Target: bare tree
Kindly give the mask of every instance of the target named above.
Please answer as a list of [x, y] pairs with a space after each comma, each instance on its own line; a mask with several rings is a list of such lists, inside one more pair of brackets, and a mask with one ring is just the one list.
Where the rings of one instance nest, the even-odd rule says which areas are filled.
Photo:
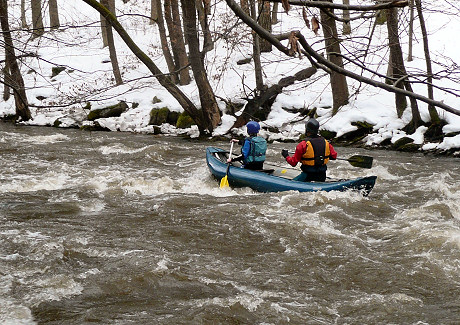
[[[167, 75], [163, 74], [161, 70], [157, 67], [150, 57], [137, 46], [113, 14], [95, 0], [82, 0], [103, 15], [117, 32], [136, 57], [142, 62], [157, 79], [160, 84], [174, 97], [185, 111], [193, 118], [197, 125], [201, 135], [207, 135], [211, 134], [214, 128], [212, 124], [209, 124], [209, 119], [204, 117], [205, 114], [210, 114], [206, 110], [208, 106], [203, 104], [200, 111], [194, 104], [171, 80]], [[211, 120], [214, 121], [215, 117]]]
[[196, 0], [195, 3], [198, 14], [198, 18], [204, 37], [203, 52], [207, 52], [213, 49], [214, 47], [214, 42], [213, 42], [211, 33], [209, 28], [208, 17], [209, 13], [210, 15], [210, 1], [208, 1]]
[[57, 0], [49, 0], [49, 8], [50, 22], [50, 26], [52, 29], [56, 29], [60, 27], [59, 13], [58, 9]]
[[189, 64], [186, 50], [185, 45], [180, 15], [179, 10], [178, 0], [164, 0], [164, 14], [170, 35], [171, 47], [175, 64], [175, 69], [178, 73], [178, 80], [181, 85], [185, 85], [190, 83], [190, 77], [188, 65]]
[[177, 75], [175, 72], [175, 66], [173, 58], [170, 51], [166, 31], [165, 24], [164, 20], [162, 7], [161, 0], [152, 0], [152, 5], [154, 2], [157, 7], [155, 11], [157, 17], [155, 21], [157, 25], [159, 32], [162, 51], [166, 61], [172, 82], [177, 83]]
[[11, 77], [3, 83], [5, 83], [13, 89], [16, 109], [16, 118], [25, 121], [31, 119], [31, 114], [28, 105], [24, 82], [16, 59], [15, 50], [10, 30], [8, 18], [8, 7], [7, 0], [0, 0], [0, 21], [4, 42], [7, 66], [9, 67], [10, 73], [5, 76]]
[[[106, 28], [106, 33], [107, 41], [109, 49], [109, 54], [116, 85], [120, 85], [124, 83], [123, 82], [121, 75], [117, 57], [112, 28], [112, 27], [109, 23], [105, 22], [104, 24]], [[105, 6], [111, 13], [115, 13], [115, 0], [101, 0], [101, 4]], [[103, 17], [104, 22], [107, 19]]]
[[150, 18], [151, 18], [149, 23], [152, 24], [158, 20], [158, 8], [162, 8], [159, 5], [160, 0], [151, 0], [151, 11]]
[[[253, 33], [253, 55], [254, 69], [256, 84], [256, 90], [260, 92], [263, 88], [263, 79], [261, 62], [260, 57], [261, 50], [260, 49], [260, 38], [258, 34], [257, 33]], [[256, 5], [255, 0], [249, 0], [250, 10], [252, 19], [256, 20], [257, 18]]]
[[[391, 63], [390, 69], [391, 75], [394, 81], [394, 86], [399, 88], [406, 89], [410, 92], [413, 92], [412, 87], [409, 81], [409, 77], [406, 71], [404, 63], [402, 51], [399, 39], [398, 28], [398, 12], [397, 8], [389, 8], [387, 11], [387, 24]], [[417, 102], [413, 97], [409, 97], [411, 105], [412, 119], [407, 128], [407, 132], [412, 132], [422, 124], [420, 113], [418, 107]], [[402, 116], [407, 105], [406, 96], [400, 93], [395, 93], [395, 101], [398, 117]]]
[[40, 36], [44, 34], [44, 28], [42, 15], [42, 11], [41, 0], [31, 0], [32, 16], [33, 35], [36, 37]]
[[[348, 9], [344, 9], [343, 12], [343, 20], [344, 18], [342, 29], [342, 33], [343, 35], [347, 35], [351, 34], [351, 33], [350, 13]], [[350, 3], [350, 1], [348, 0], [343, 0], [343, 4], [347, 7]]]
[[[325, 40], [326, 50], [328, 56], [328, 60], [337, 66], [343, 68], [343, 62], [341, 54], [340, 43], [337, 31], [336, 22], [333, 16], [333, 9], [321, 9], [321, 18], [322, 28]], [[334, 71], [331, 71], [330, 78], [333, 100], [333, 109], [332, 114], [335, 115], [340, 107], [348, 103], [349, 99], [349, 93], [346, 78], [343, 74], [338, 73]], [[326, 1], [332, 2], [332, 0], [328, 0]]]
[[25, 6], [25, 0], [21, 0], [21, 27], [25, 29], [28, 29], [27, 20], [26, 21]]
[[272, 14], [271, 23], [273, 24], [277, 24], [278, 22], [278, 10], [279, 4], [280, 3], [277, 2], [273, 3]]
[[[329, 73], [336, 72], [342, 74], [347, 77], [352, 78], [358, 81], [396, 94], [397, 93], [435, 106], [453, 114], [460, 116], [460, 110], [454, 108], [441, 101], [436, 101], [414, 92], [379, 81], [374, 78], [367, 77], [356, 73], [335, 64], [313, 49], [304, 36], [298, 31], [292, 31], [296, 36], [304, 54], [308, 57], [313, 66], [323, 70]], [[314, 1], [292, 0], [288, 3], [299, 5], [307, 5], [312, 7], [323, 8], [346, 9], [358, 11], [357, 12], [383, 10], [396, 7], [407, 6], [407, 0], [403, 0], [389, 1], [367, 6], [357, 5], [344, 6], [343, 4], [339, 4], [322, 1]], [[225, 0], [227, 4], [237, 16], [255, 32], [263, 38], [268, 40], [281, 52], [289, 56], [293, 55], [292, 50], [282, 44], [279, 38], [269, 33], [252, 19], [238, 6], [234, 0]], [[376, 77], [384, 79], [384, 75], [370, 69], [359, 62], [350, 60], [348, 61], [371, 73]], [[448, 88], [444, 90], [452, 93]]]
[[[428, 98], [434, 100], [433, 81], [433, 74], [430, 53], [428, 41], [428, 36], [425, 24], [423, 13], [421, 0], [415, 0], [415, 3], [419, 19], [423, 40], [423, 45], [424, 49], [425, 59], [427, 70], [427, 80]], [[434, 105], [431, 102], [428, 106], [428, 108], [432, 124], [436, 125], [440, 125], [440, 118], [438, 113]]]
[[414, 35], [413, 31], [414, 17], [414, 0], [409, 0], [409, 8], [410, 12], [409, 25], [409, 35], [408, 56], [407, 60], [410, 62], [413, 61], [413, 39]]
[[[258, 16], [259, 14], [259, 22], [261, 26], [271, 33], [272, 31], [272, 25], [271, 8], [270, 3], [271, 2], [262, 0], [262, 1], [258, 0], [259, 5], [258, 7], [259, 11]], [[266, 40], [262, 39], [260, 41], [260, 52], [269, 52], [273, 49], [271, 43]]]
[[[401, 46], [400, 47], [399, 37], [397, 9], [395, 8], [391, 8], [386, 10], [387, 23], [388, 34], [388, 38], [390, 53], [390, 62], [388, 66], [389, 77], [390, 78], [386, 80], [396, 79], [395, 86], [399, 88], [404, 89], [404, 78], [406, 77]], [[400, 93], [395, 93], [395, 103], [398, 117], [402, 116], [407, 106], [406, 97]]]
[[[108, 45], [107, 28], [107, 24], [106, 20], [102, 14], [100, 15], [101, 27], [101, 32], [103, 47], [107, 47]], [[111, 11], [110, 6], [110, 2], [109, 5], [108, 10]], [[102, 0], [99, 1], [102, 3]]]
[[6, 58], [6, 53], [5, 56], [5, 64], [2, 70], [2, 74], [3, 72], [5, 83], [4, 81], [3, 98], [4, 101], [8, 101], [10, 97], [10, 88], [9, 84], [11, 84], [11, 77], [9, 71], [9, 69]]
[[195, 1], [185, 0], [181, 0], [182, 9], [184, 20], [184, 25], [185, 35], [189, 48], [189, 56], [193, 74], [198, 88], [203, 115], [207, 125], [213, 130], [221, 121], [219, 108], [218, 107], [215, 96], [208, 79], [204, 65], [203, 58], [200, 52], [200, 48], [198, 34], [196, 27], [197, 26]]
[[243, 11], [248, 15], [250, 15], [250, 8], [249, 10], [250, 5], [249, 4], [249, 0], [240, 0], [240, 5]]

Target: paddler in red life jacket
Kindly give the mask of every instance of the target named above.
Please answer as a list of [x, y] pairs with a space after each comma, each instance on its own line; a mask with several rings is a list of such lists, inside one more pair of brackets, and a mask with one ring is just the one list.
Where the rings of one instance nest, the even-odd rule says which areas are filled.
[[313, 118], [305, 123], [306, 133], [306, 139], [297, 145], [293, 156], [289, 156], [288, 150], [283, 149], [281, 153], [282, 155], [291, 166], [295, 167], [300, 161], [302, 173], [293, 179], [299, 181], [311, 182], [312, 181], [324, 182], [326, 179], [327, 164], [330, 159], [335, 160], [337, 157], [337, 153], [328, 141], [318, 134], [319, 128], [319, 122]]
[[232, 139], [231, 142], [237, 142], [242, 146], [241, 151], [241, 155], [237, 157], [227, 160], [228, 163], [235, 161], [242, 161], [243, 164], [242, 167], [247, 169], [256, 170], [262, 170], [263, 166], [266, 156], [267, 144], [266, 140], [262, 137], [257, 135], [260, 129], [260, 124], [254, 121], [251, 121], [246, 124], [247, 130], [249, 137], [242, 140]]

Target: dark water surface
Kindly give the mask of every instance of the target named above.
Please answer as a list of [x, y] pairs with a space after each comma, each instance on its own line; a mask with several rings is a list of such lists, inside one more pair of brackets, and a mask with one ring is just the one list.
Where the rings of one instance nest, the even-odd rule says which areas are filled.
[[[460, 159], [348, 148], [336, 148], [342, 158], [355, 154], [373, 155], [375, 164], [371, 170], [355, 168], [343, 161], [330, 162], [329, 175], [342, 178], [377, 174], [377, 184], [368, 198], [352, 192], [306, 193], [291, 192], [270, 194], [256, 193], [248, 189], [221, 190], [208, 171], [205, 162], [205, 148], [209, 145], [227, 147], [228, 143], [211, 143], [167, 137], [121, 133], [93, 133], [52, 128], [21, 127], [0, 123], [0, 324], [389, 324], [458, 324], [460, 316]], [[294, 150], [294, 144], [272, 144], [267, 154], [281, 164], [280, 150], [286, 147]]]

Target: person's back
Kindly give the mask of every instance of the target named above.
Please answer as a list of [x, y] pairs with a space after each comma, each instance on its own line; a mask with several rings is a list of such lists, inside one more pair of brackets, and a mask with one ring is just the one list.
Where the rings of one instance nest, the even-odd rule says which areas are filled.
[[262, 170], [263, 166], [266, 156], [267, 144], [266, 140], [262, 137], [257, 135], [260, 129], [260, 124], [254, 121], [249, 121], [246, 126], [249, 137], [239, 141], [234, 139], [231, 140], [238, 143], [242, 145], [241, 154], [240, 156], [227, 161], [229, 162], [234, 161], [242, 161], [242, 167], [246, 169], [257, 170]]
[[304, 181], [308, 182], [313, 181], [324, 182], [326, 179], [327, 162], [328, 163], [330, 159], [336, 159], [337, 155], [332, 145], [324, 138], [318, 134], [319, 128], [319, 124], [317, 120], [312, 118], [306, 124], [306, 139], [297, 145], [296, 150], [293, 156], [289, 156], [288, 150], [282, 149], [282, 155], [291, 166], [295, 167], [300, 161], [302, 173], [293, 179], [299, 181]]
[[246, 138], [242, 149], [243, 161], [244, 168], [254, 170], [259, 170], [263, 169], [263, 165], [266, 157], [267, 143], [265, 139], [257, 135]]

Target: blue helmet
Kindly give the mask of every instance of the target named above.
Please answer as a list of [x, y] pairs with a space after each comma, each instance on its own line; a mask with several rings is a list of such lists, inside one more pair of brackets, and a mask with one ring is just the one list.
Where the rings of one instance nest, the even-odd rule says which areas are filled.
[[248, 134], [257, 134], [259, 132], [260, 128], [260, 124], [254, 121], [251, 121], [246, 124]]

